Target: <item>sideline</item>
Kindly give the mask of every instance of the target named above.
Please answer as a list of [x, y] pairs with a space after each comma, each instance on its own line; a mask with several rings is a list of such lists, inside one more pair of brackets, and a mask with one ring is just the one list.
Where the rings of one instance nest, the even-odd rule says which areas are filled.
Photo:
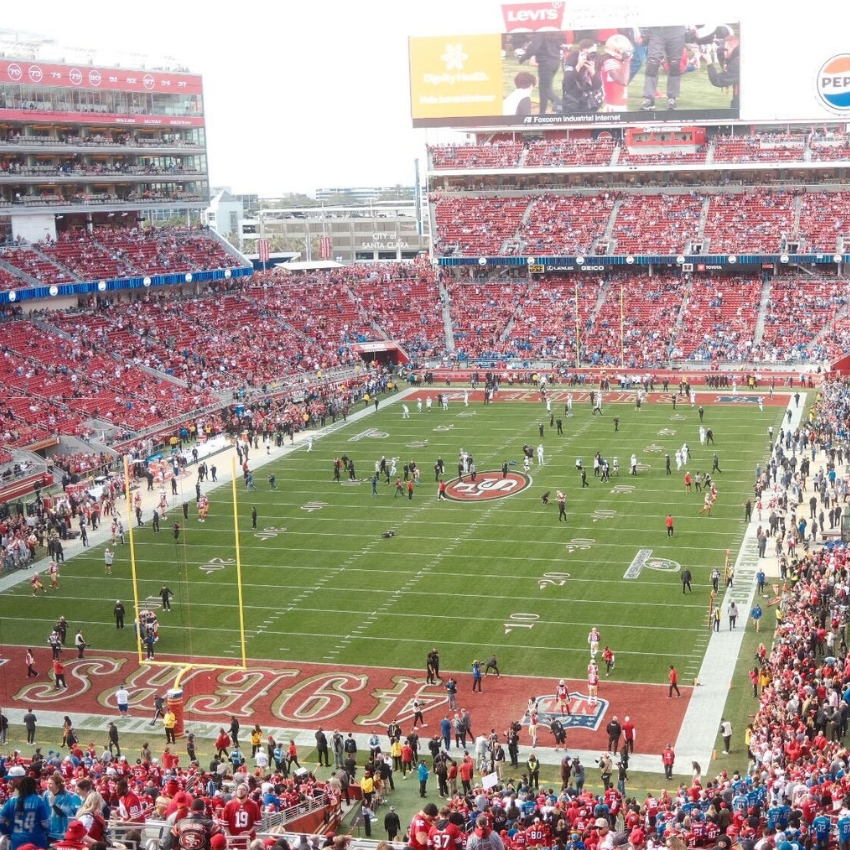
[[[692, 695], [675, 745], [676, 761], [687, 765], [696, 760], [707, 771], [717, 745], [719, 730], [741, 649], [746, 629], [751, 627], [750, 616], [756, 591], [756, 577], [760, 563], [756, 533], [758, 526], [766, 521], [759, 522], [755, 508], [734, 564], [734, 586], [718, 598], [722, 612], [720, 632], [711, 631], [707, 649], [698, 676], [699, 686], [693, 688]], [[791, 396], [786, 409], [791, 411], [790, 427], [796, 430], [806, 409], [807, 393], [801, 393], [799, 406], [794, 406]], [[729, 631], [726, 613], [727, 603], [734, 600], [739, 609], [738, 626], [734, 631]], [[761, 559], [762, 566], [768, 567], [767, 559]], [[740, 736], [744, 731], [736, 728], [735, 735]]]

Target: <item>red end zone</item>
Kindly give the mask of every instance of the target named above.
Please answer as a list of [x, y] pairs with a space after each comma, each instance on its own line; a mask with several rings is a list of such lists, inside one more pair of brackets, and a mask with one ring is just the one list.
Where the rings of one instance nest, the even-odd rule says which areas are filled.
[[[449, 712], [445, 688], [426, 684], [422, 671], [277, 662], [253, 663], [247, 671], [191, 669], [181, 677], [187, 722], [224, 723], [233, 715], [261, 726], [311, 730], [321, 725], [347, 732], [383, 732], [393, 718], [408, 732], [414, 698], [422, 702], [429, 736], [438, 734], [440, 719]], [[39, 679], [26, 679], [25, 648], [8, 646], [9, 660], [3, 669], [1, 704], [8, 707], [59, 712], [73, 716], [116, 714], [115, 690], [124, 682], [130, 693], [131, 710], [135, 716], [153, 716], [155, 696], [172, 688], [179, 673], [179, 658], [174, 668], [140, 666], [135, 658], [106, 651], [65, 662], [67, 690], [55, 691], [43, 671], [50, 669], [50, 650], [36, 650], [36, 669], [42, 673]], [[606, 749], [605, 726], [611, 718], [629, 716], [637, 728], [636, 752], [657, 755], [668, 741], [676, 740], [690, 699], [691, 689], [682, 688], [682, 699], [667, 699], [667, 685], [638, 685], [600, 681], [598, 704], [590, 705], [583, 682], [569, 680], [571, 718], [567, 718], [569, 747], [576, 749]], [[493, 729], [502, 734], [510, 721], [522, 719], [529, 697], [540, 699], [540, 745], [551, 746], [555, 743], [544, 724], [548, 712], [560, 714], [555, 697], [556, 680], [521, 676], [485, 677], [482, 693], [473, 693], [470, 673], [456, 674], [459, 707], [470, 710], [474, 733]], [[531, 743], [524, 727], [519, 741], [523, 747]]]

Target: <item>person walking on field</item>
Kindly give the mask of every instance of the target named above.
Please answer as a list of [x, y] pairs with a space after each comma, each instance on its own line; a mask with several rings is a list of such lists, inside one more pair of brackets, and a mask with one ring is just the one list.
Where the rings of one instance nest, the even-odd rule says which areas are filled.
[[677, 697], [681, 696], [678, 686], [678, 674], [675, 666], [671, 664], [669, 668], [668, 681], [669, 679], [669, 687], [668, 698], [672, 698], [673, 692], [676, 692]]

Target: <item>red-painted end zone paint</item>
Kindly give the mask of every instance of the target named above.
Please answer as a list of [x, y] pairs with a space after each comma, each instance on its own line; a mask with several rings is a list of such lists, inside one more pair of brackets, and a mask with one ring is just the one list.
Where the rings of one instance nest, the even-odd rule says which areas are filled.
[[[449, 712], [444, 687], [426, 685], [423, 671], [278, 662], [252, 662], [247, 671], [192, 669], [182, 677], [187, 722], [224, 723], [232, 715], [265, 726], [299, 729], [332, 728], [357, 732], [382, 731], [395, 718], [409, 731], [414, 698], [423, 703], [427, 728], [420, 730], [423, 737], [438, 734], [440, 719]], [[2, 668], [0, 696], [3, 706], [66, 713], [72, 716], [113, 714], [118, 711], [114, 695], [121, 682], [128, 687], [133, 715], [153, 715], [153, 698], [172, 687], [180, 669], [139, 665], [136, 658], [110, 652], [91, 653], [84, 660], [65, 659], [67, 691], [56, 691], [43, 672], [50, 669], [50, 650], [35, 650], [39, 679], [27, 679], [24, 647], [6, 647], [8, 662]], [[683, 687], [681, 698], [667, 699], [667, 685], [636, 685], [601, 680], [599, 687], [600, 706], [594, 708], [584, 696], [586, 684], [568, 679], [574, 721], [592, 728], [570, 727], [567, 740], [572, 749], [605, 749], [605, 726], [611, 718], [630, 716], [637, 728], [636, 752], [657, 755], [667, 742], [677, 738], [692, 691]], [[504, 731], [510, 721], [522, 718], [530, 696], [541, 698], [541, 710], [558, 712], [554, 697], [557, 680], [519, 676], [485, 677], [482, 693], [473, 693], [470, 673], [456, 674], [459, 707], [471, 711], [473, 732]], [[555, 742], [540, 718], [540, 745], [551, 746]], [[529, 745], [528, 732], [523, 728], [520, 745]], [[173, 660], [161, 655], [157, 661]]]

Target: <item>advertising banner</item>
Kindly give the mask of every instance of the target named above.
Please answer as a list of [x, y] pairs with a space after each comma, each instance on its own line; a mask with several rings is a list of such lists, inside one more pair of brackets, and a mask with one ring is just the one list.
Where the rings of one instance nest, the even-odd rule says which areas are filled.
[[740, 117], [741, 89], [741, 27], [737, 22], [699, 26], [673, 25], [583, 29], [567, 31], [549, 28], [552, 16], [564, 13], [560, 3], [532, 3], [503, 7], [507, 33], [409, 39], [413, 127], [608, 124], [660, 121], [736, 120]]
[[503, 34], [410, 38], [411, 103], [414, 127], [603, 124], [655, 121], [738, 120], [741, 100], [740, 27], [738, 23], [691, 27], [685, 25], [602, 28], [568, 31], [546, 28], [529, 31], [530, 25], [548, 23], [544, 13], [563, 13], [548, 2], [503, 7], [506, 25], [514, 28]]
[[202, 94], [202, 79], [201, 75], [115, 68], [94, 67], [86, 65], [75, 66], [18, 60], [0, 61], [0, 84], [13, 83], [28, 87], [35, 86], [48, 86], [69, 87], [92, 90], [136, 91], [141, 92]]

